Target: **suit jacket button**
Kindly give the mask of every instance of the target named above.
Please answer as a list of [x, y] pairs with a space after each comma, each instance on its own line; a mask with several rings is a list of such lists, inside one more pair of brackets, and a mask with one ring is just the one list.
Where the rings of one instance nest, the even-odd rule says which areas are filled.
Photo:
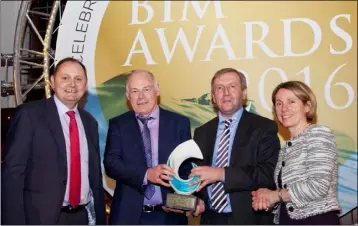
[[66, 179], [65, 181], [64, 179], [63, 184], [66, 185], [67, 183]]
[[285, 165], [285, 161], [282, 161], [282, 167], [286, 166]]
[[289, 141], [287, 144], [290, 148], [292, 146], [292, 142]]
[[287, 184], [285, 184], [283, 185], [284, 189], [287, 189]]
[[293, 212], [294, 208], [291, 206], [287, 209], [291, 212]]

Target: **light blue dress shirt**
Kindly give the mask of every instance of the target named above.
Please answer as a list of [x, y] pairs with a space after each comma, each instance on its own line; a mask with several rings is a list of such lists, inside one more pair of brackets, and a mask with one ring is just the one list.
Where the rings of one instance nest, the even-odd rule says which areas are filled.
[[[232, 119], [232, 123], [230, 125], [230, 137], [229, 141], [228, 160], [230, 164], [232, 147], [234, 140], [238, 124], [241, 118], [243, 111], [243, 107], [242, 107], [236, 112], [235, 112], [231, 119]], [[221, 136], [224, 131], [224, 126], [225, 128], [224, 121], [230, 118], [224, 118], [221, 113], [220, 111], [219, 113], [219, 120], [218, 127], [215, 144], [212, 162], [212, 166], [215, 167], [215, 163], [217, 155], [220, 140]], [[225, 213], [231, 213], [232, 211], [230, 200], [229, 196], [227, 196], [228, 204], [224, 209], [222, 212]], [[213, 185], [209, 185], [207, 189], [210, 200], [210, 208], [213, 209], [211, 204], [212, 190]]]

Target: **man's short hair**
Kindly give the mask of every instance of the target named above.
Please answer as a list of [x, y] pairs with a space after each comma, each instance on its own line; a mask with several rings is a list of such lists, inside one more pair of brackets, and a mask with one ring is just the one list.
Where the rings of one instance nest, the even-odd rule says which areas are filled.
[[136, 70], [132, 70], [124, 74], [128, 75], [128, 77], [126, 83], [126, 89], [128, 89], [128, 82], [133, 74], [141, 72], [145, 72], [145, 73], [149, 74], [152, 79], [154, 83], [154, 85], [157, 89], [159, 87], [158, 83], [153, 73], [147, 70], [141, 69], [134, 69]]
[[77, 63], [81, 66], [83, 70], [86, 77], [87, 79], [87, 71], [85, 65], [80, 61], [72, 57], [66, 57], [59, 61], [55, 67], [53, 75], [57, 75], [56, 74], [60, 68], [63, 64], [68, 62]]
[[211, 88], [213, 91], [213, 88], [215, 80], [224, 74], [229, 73], [234, 73], [239, 76], [241, 88], [243, 90], [247, 88], [247, 84], [246, 77], [245, 78], [244, 74], [233, 68], [225, 68], [218, 70], [214, 75], [211, 81]]

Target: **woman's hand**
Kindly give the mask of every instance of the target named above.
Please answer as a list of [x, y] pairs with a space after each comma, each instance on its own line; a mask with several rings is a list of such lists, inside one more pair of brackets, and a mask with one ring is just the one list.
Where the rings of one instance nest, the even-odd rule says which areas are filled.
[[255, 211], [259, 210], [263, 210], [267, 211], [273, 207], [278, 201], [279, 203], [278, 192], [279, 191], [275, 190], [273, 191], [265, 188], [261, 188], [256, 191], [254, 191], [250, 194], [252, 194], [252, 207]]

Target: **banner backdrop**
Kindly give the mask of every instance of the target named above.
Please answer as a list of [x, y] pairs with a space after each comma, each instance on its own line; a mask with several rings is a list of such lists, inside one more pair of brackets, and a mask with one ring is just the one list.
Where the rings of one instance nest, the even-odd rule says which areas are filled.
[[[318, 123], [329, 126], [336, 137], [339, 156], [339, 199], [344, 213], [357, 206], [357, 41], [357, 2], [332, 1], [324, 2], [294, 1], [290, 2], [196, 1], [112, 1], [68, 1], [64, 13], [58, 36], [56, 50], [56, 60], [69, 56], [80, 59], [88, 68], [89, 93], [85, 107], [99, 122], [101, 156], [103, 157], [109, 119], [128, 110], [125, 95], [125, 84], [128, 71], [141, 68], [152, 71], [160, 84], [161, 95], [160, 102], [162, 107], [178, 112], [190, 118], [192, 130], [216, 116], [211, 105], [210, 80], [215, 72], [224, 67], [233, 67], [244, 73], [248, 81], [248, 110], [269, 118], [273, 118], [271, 96], [274, 87], [282, 81], [293, 80], [303, 81], [312, 88], [318, 99]], [[104, 185], [111, 194], [116, 184], [104, 175]], [[285, 132], [281, 128], [280, 133], [282, 143], [285, 138]]]

